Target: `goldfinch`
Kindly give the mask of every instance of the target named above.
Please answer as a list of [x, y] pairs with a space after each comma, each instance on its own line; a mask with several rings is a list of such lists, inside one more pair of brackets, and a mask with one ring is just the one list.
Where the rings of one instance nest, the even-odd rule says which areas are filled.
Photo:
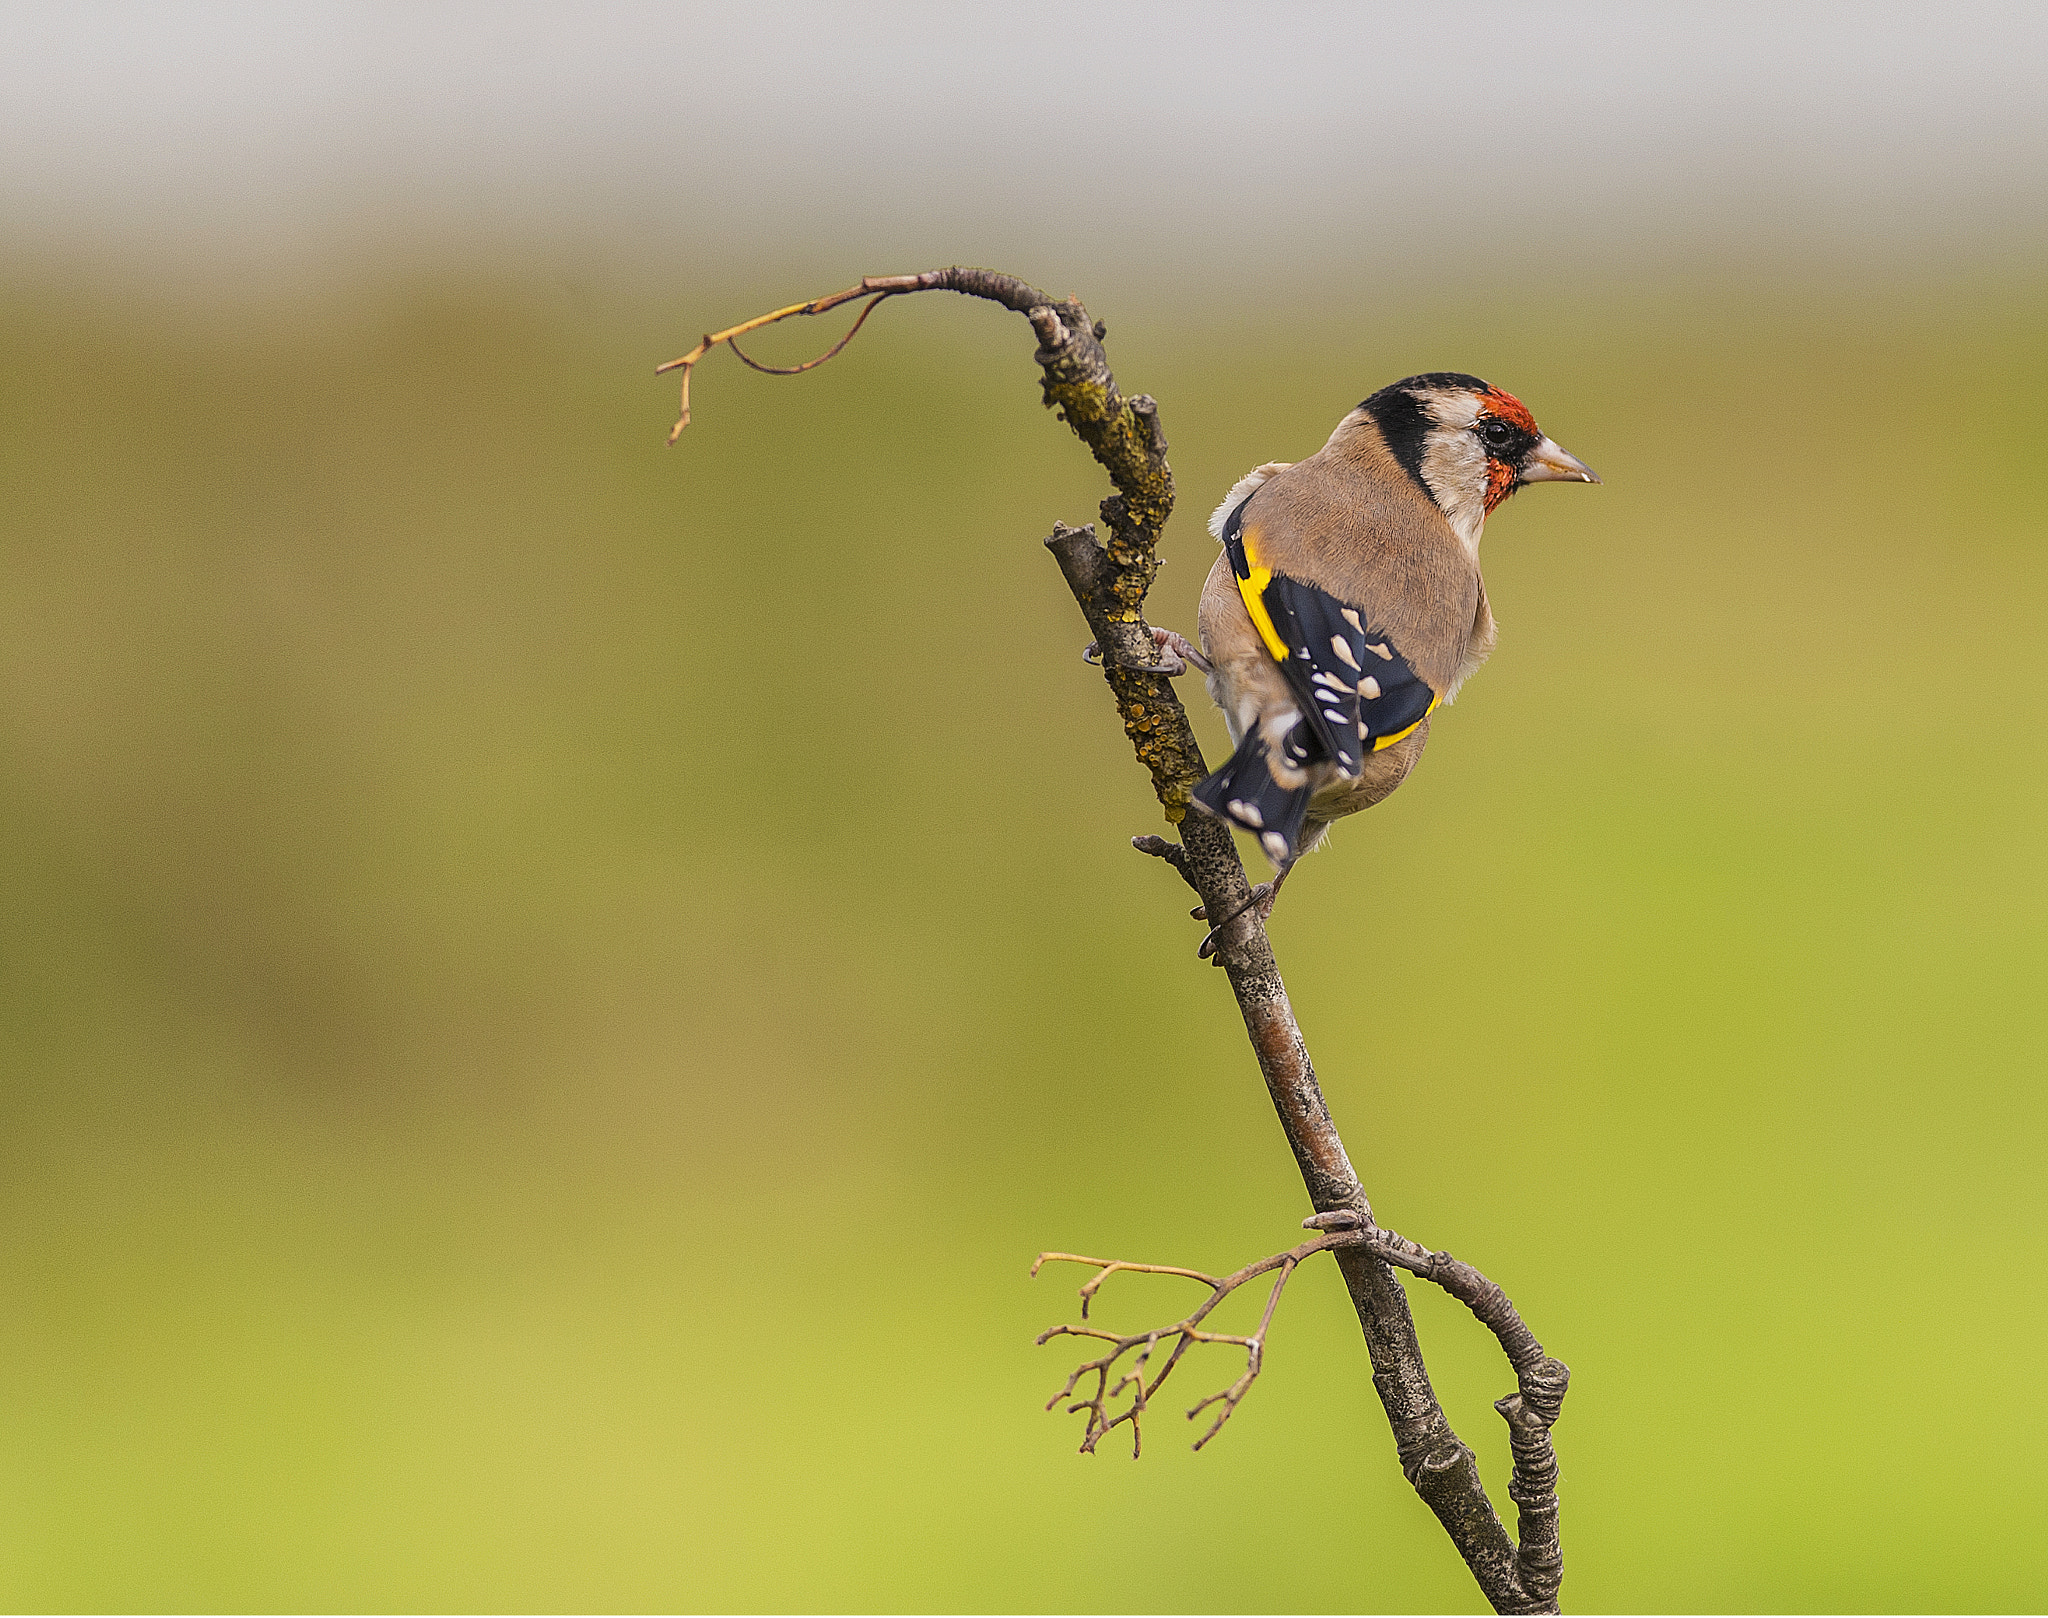
[[1342, 419], [1323, 448], [1301, 462], [1264, 464], [1237, 482], [1209, 522], [1223, 549], [1206, 582], [1198, 614], [1208, 689], [1224, 715], [1237, 751], [1193, 790], [1197, 807], [1255, 835], [1277, 874], [1254, 895], [1264, 914], [1296, 861], [1321, 840], [1332, 821], [1380, 802], [1399, 786], [1423, 751], [1435, 709], [1451, 700], [1492, 649], [1497, 635], [1478, 560], [1486, 517], [1521, 486], [1543, 481], [1601, 482], [1587, 466], [1545, 436], [1521, 401], [1469, 374], [1431, 372], [1380, 389]]

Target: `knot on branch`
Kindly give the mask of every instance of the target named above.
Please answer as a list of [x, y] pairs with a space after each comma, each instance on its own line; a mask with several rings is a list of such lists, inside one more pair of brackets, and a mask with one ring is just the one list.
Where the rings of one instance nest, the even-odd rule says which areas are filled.
[[1432, 1479], [1457, 1472], [1462, 1468], [1476, 1464], [1472, 1451], [1446, 1427], [1430, 1442], [1400, 1453], [1399, 1458], [1407, 1481], [1420, 1491], [1427, 1491]]
[[1546, 1430], [1560, 1418], [1562, 1405], [1568, 1389], [1570, 1377], [1569, 1368], [1562, 1362], [1545, 1355], [1532, 1366], [1520, 1372], [1518, 1396], [1534, 1418], [1540, 1421]]
[[[1069, 334], [1058, 309], [1051, 305], [1041, 304], [1026, 311], [1026, 316], [1039, 340], [1039, 347], [1034, 356], [1035, 361], [1043, 367], [1051, 367], [1070, 342]], [[1048, 387], [1046, 403], [1050, 407], [1053, 401]]]
[[[1131, 409], [1140, 422], [1146, 436], [1148, 450], [1151, 455], [1163, 460], [1169, 447], [1159, 419], [1157, 402], [1148, 394], [1140, 394], [1130, 401]], [[1102, 335], [1098, 326], [1098, 338]]]

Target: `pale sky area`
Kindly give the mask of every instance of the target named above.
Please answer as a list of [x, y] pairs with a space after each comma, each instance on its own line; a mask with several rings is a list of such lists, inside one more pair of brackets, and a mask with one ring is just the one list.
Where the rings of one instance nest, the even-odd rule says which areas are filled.
[[1424, 265], [1474, 254], [1689, 254], [1738, 240], [1766, 253], [1815, 250], [1870, 262], [2027, 253], [2048, 232], [2048, 5], [1454, 5], [894, 5], [872, 10], [819, 4], [126, 4], [70, 2], [0, 6], [0, 215], [13, 248], [255, 276], [376, 246], [577, 256], [605, 249], [625, 261], [778, 258], [820, 239], [890, 265], [953, 258], [1036, 263], [1049, 237], [1068, 240], [1063, 266], [1117, 257], [1163, 272], [1192, 264], [1225, 278], [1275, 273], [1334, 254]]

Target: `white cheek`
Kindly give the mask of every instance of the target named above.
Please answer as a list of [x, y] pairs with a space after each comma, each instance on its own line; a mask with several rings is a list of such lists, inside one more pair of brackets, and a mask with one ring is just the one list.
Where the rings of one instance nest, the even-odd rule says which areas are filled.
[[1454, 429], [1431, 432], [1422, 461], [1423, 474], [1455, 533], [1468, 551], [1476, 554], [1486, 514], [1485, 500], [1488, 478], [1487, 462], [1483, 449], [1469, 432]]

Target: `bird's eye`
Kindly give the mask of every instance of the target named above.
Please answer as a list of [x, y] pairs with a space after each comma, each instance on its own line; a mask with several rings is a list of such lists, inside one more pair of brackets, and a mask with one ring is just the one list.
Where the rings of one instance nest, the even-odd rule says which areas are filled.
[[1479, 424], [1478, 433], [1483, 442], [1488, 448], [1497, 450], [1507, 447], [1515, 437], [1514, 430], [1508, 423], [1498, 419], [1490, 419]]

